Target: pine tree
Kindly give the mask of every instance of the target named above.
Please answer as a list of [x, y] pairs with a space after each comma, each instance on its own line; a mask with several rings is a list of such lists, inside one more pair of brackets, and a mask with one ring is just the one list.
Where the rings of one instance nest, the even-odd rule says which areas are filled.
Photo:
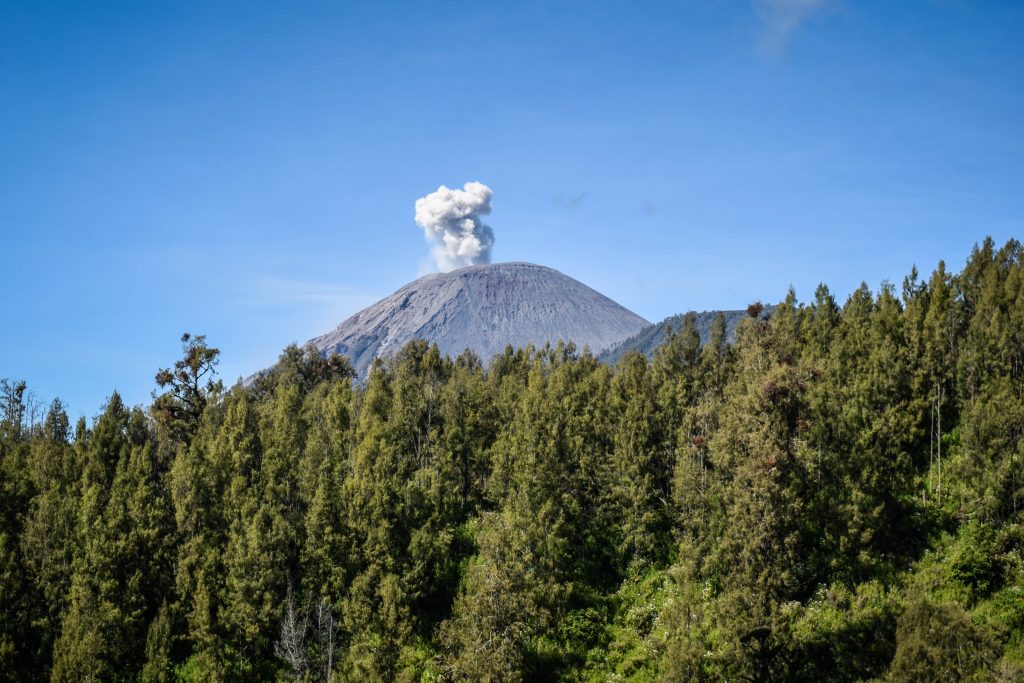
[[727, 390], [719, 432], [714, 435], [711, 445], [712, 464], [719, 473], [721, 505], [711, 531], [715, 540], [702, 572], [722, 587], [715, 605], [718, 623], [730, 636], [723, 651], [727, 671], [757, 680], [784, 675], [786, 666], [778, 654], [787, 637], [783, 608], [787, 602], [805, 597], [811, 581], [809, 522], [816, 512], [803, 504], [808, 495], [808, 454], [805, 437], [806, 394], [815, 377], [813, 370], [788, 354], [792, 331], [784, 325], [796, 315], [789, 303], [776, 310], [783, 323], [777, 338], [772, 323], [755, 317], [745, 322], [739, 334], [737, 375]]
[[516, 681], [529, 679], [532, 665], [531, 654], [533, 640], [555, 620], [566, 587], [555, 578], [565, 545], [559, 539], [558, 522], [550, 503], [539, 508], [522, 509], [520, 501], [510, 502], [501, 512], [485, 513], [477, 539], [479, 554], [469, 566], [463, 589], [456, 600], [452, 618], [442, 625], [441, 638], [447, 649], [447, 669], [454, 680], [480, 681]]
[[661, 561], [667, 549], [669, 481], [671, 466], [658, 419], [654, 386], [646, 358], [638, 353], [625, 354], [618, 364], [612, 386], [612, 403], [616, 421], [614, 450], [616, 469], [614, 477], [622, 507], [622, 550], [625, 557], [656, 563]]
[[141, 678], [144, 683], [169, 683], [173, 674], [171, 663], [172, 629], [170, 611], [165, 600], [161, 605], [149, 626], [146, 638], [145, 657], [145, 663], [142, 669]]

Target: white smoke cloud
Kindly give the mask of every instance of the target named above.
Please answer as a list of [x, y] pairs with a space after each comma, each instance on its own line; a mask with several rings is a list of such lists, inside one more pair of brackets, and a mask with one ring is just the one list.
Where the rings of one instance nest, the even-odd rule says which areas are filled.
[[450, 189], [442, 184], [436, 191], [417, 200], [415, 206], [415, 222], [424, 229], [425, 237], [435, 244], [431, 254], [442, 272], [470, 265], [490, 263], [490, 252], [494, 242], [493, 230], [480, 218], [491, 213], [492, 190], [481, 182], [466, 182], [462, 189]]

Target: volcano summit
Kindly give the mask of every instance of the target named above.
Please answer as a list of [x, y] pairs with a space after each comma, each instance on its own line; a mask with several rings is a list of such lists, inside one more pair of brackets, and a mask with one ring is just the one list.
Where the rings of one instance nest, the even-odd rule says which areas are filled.
[[445, 273], [430, 274], [418, 279], [344, 321], [336, 329], [309, 342], [324, 354], [338, 353], [348, 357], [359, 375], [364, 378], [374, 357], [391, 355], [412, 339], [423, 339], [438, 345], [442, 353], [454, 356], [466, 349], [474, 351], [485, 362], [508, 346], [523, 347], [529, 344], [540, 346], [547, 342], [572, 341], [580, 348], [589, 347], [595, 354], [637, 333], [649, 325], [648, 321], [587, 286], [553, 269], [527, 263], [500, 263], [471, 266]]

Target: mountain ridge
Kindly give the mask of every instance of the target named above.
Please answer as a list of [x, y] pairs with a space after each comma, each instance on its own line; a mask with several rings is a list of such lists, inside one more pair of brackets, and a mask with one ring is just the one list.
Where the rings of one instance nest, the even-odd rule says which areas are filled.
[[[624, 355], [630, 351], [636, 350], [651, 358], [658, 347], [665, 341], [667, 328], [677, 333], [681, 331], [687, 313], [680, 313], [668, 317], [657, 323], [653, 323], [636, 334], [615, 344], [597, 355], [599, 360], [613, 366]], [[742, 320], [749, 316], [748, 311], [744, 310], [718, 310], [697, 312], [691, 311], [695, 316], [695, 326], [699, 334], [702, 345], [708, 341], [711, 327], [715, 318], [720, 312], [725, 318], [727, 343], [735, 342], [736, 330]], [[770, 316], [777, 306], [768, 304], [763, 307], [762, 316]]]

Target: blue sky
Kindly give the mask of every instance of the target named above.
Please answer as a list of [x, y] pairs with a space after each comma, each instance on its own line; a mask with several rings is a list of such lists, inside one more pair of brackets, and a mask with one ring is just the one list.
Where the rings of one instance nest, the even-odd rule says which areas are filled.
[[205, 333], [223, 353], [222, 370], [227, 381], [270, 364], [285, 345], [329, 330], [351, 313], [398, 288], [428, 268], [428, 246], [413, 219], [413, 202], [438, 187], [478, 179], [493, 188], [494, 260], [542, 262], [581, 280], [653, 321], [688, 309], [738, 308], [755, 299], [779, 299], [791, 284], [805, 300], [822, 280], [843, 297], [859, 284], [901, 279], [914, 263], [928, 271], [942, 258], [958, 270], [976, 240], [1020, 237], [1024, 210], [1024, 2], [795, 0], [637, 2], [394, 3], [8, 2], [0, 4], [0, 377], [24, 378], [40, 399], [65, 398], [74, 414], [94, 415], [114, 388], [131, 403], [147, 401], [156, 369], [178, 357], [180, 332]]

